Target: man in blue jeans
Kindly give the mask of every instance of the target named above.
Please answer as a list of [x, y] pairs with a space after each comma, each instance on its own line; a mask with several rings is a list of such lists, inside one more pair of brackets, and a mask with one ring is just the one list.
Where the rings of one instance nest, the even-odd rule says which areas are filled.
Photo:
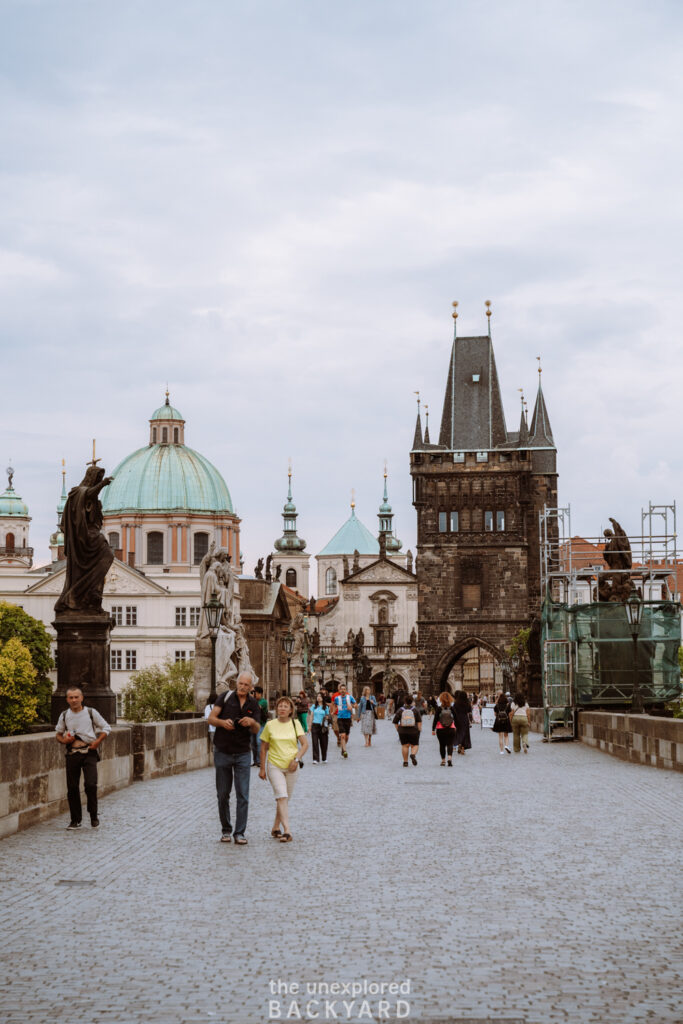
[[220, 694], [207, 720], [217, 728], [214, 734], [214, 760], [218, 807], [222, 831], [221, 842], [230, 843], [233, 837], [229, 802], [234, 777], [236, 797], [236, 820], [234, 832], [235, 845], [247, 845], [245, 834], [247, 824], [251, 757], [251, 737], [258, 732], [260, 725], [260, 713], [258, 703], [250, 694], [253, 683], [251, 673], [244, 671], [238, 676], [235, 692]]

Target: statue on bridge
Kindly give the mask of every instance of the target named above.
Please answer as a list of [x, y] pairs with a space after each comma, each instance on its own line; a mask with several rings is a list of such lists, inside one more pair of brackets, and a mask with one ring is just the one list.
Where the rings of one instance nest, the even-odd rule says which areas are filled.
[[60, 525], [64, 538], [64, 548], [66, 560], [66, 572], [63, 590], [55, 605], [55, 613], [76, 612], [102, 613], [102, 600], [105, 578], [114, 559], [114, 553], [102, 532], [103, 516], [99, 494], [114, 478], [104, 476], [105, 470], [93, 461], [88, 467], [81, 483], [69, 490]]
[[608, 567], [614, 572], [601, 578], [598, 587], [598, 600], [625, 603], [628, 599], [633, 589], [630, 574], [632, 566], [632, 556], [630, 542], [624, 530], [614, 518], [610, 517], [613, 530], [604, 530], [605, 543], [603, 557]]

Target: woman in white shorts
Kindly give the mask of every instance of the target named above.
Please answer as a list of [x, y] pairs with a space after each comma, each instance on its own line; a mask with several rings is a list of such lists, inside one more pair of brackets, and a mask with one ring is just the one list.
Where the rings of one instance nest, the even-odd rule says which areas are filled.
[[289, 828], [289, 815], [288, 802], [292, 795], [301, 760], [308, 747], [308, 741], [301, 725], [296, 716], [296, 709], [293, 699], [284, 695], [278, 699], [275, 706], [276, 718], [267, 722], [261, 734], [261, 755], [259, 777], [270, 781], [276, 801], [276, 814], [271, 836], [281, 842], [292, 842], [292, 837]]

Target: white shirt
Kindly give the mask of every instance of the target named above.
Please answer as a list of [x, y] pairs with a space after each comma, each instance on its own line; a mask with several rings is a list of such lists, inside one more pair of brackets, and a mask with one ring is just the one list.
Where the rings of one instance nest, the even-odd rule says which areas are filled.
[[[95, 741], [98, 735], [103, 732], [108, 735], [111, 731], [111, 727], [95, 709], [91, 709], [93, 717], [91, 721], [89, 709], [84, 706], [80, 712], [75, 713], [70, 708], [61, 714], [55, 729], [56, 733], [63, 734], [69, 732], [90, 743]], [[93, 730], [93, 723], [97, 731]]]

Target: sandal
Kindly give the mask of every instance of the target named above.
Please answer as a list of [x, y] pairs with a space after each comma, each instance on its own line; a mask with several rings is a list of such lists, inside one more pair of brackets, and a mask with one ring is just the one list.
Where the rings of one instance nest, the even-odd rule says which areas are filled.
[[276, 829], [271, 830], [271, 837], [275, 839], [279, 839], [281, 837], [282, 833], [278, 827], [277, 831]]
[[291, 842], [292, 840], [292, 836], [290, 833], [286, 832], [281, 834], [280, 838], [280, 842], [285, 843]]
[[445, 760], [442, 760], [440, 763], [441, 766], [445, 766], [446, 764]]

